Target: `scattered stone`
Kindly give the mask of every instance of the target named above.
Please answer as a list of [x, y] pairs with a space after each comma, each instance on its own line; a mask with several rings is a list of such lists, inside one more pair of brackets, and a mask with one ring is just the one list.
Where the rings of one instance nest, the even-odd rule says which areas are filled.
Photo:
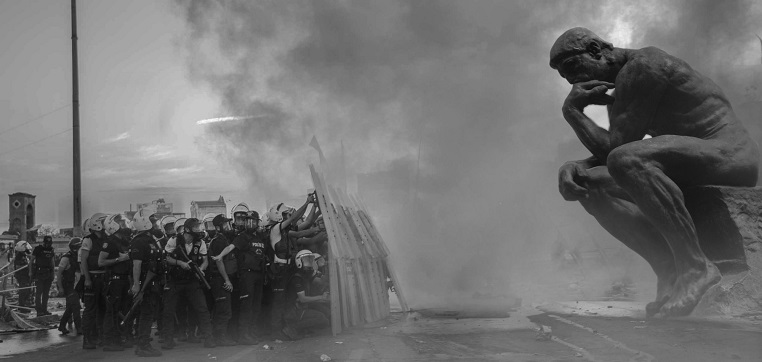
[[323, 362], [331, 361], [332, 359], [331, 357], [325, 354], [323, 354], [320, 356], [320, 360]]
[[279, 344], [283, 343], [283, 341], [278, 339], [277, 338], [274, 342], [274, 343]]
[[262, 346], [263, 349], [268, 350], [272, 350], [272, 347], [266, 344]]
[[552, 336], [552, 331], [551, 327], [543, 325], [541, 325], [536, 335], [535, 339], [539, 341], [547, 341], [551, 340]]
[[335, 344], [343, 344], [343, 342], [342, 341], [339, 341], [335, 342]]
[[574, 355], [579, 358], [580, 358], [584, 357], [582, 353], [578, 352]]
[[639, 329], [643, 329], [647, 327], [648, 326], [635, 326], [632, 328]]

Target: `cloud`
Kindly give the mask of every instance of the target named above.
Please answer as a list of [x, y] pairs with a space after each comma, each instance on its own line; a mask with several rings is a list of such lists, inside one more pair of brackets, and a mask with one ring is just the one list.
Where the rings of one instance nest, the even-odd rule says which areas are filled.
[[130, 137], [130, 133], [128, 132], [124, 132], [110, 138], [107, 138], [102, 142], [107, 143], [112, 143], [124, 140], [129, 138]]

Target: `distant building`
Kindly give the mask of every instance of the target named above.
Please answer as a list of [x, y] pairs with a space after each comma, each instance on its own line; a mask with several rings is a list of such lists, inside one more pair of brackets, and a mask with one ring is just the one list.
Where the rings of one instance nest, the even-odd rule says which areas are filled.
[[27, 233], [27, 230], [33, 228], [35, 224], [35, 195], [18, 192], [13, 194], [9, 194], [9, 232], [18, 232], [22, 240], [34, 240], [35, 233]]
[[175, 213], [173, 209], [173, 203], [166, 203], [163, 198], [159, 198], [159, 199], [151, 201], [150, 203], [140, 203], [136, 204], [136, 210], [132, 210], [132, 206], [130, 206], [130, 211], [125, 211], [124, 214], [131, 220], [133, 219], [135, 214], [140, 211], [143, 210], [156, 215], [159, 218], [169, 215], [177, 217], [185, 217], [185, 213]]
[[218, 200], [214, 201], [192, 201], [191, 204], [190, 214], [192, 218], [196, 218], [200, 219], [208, 213], [220, 214], [227, 215], [227, 207], [223, 196], [220, 196]]

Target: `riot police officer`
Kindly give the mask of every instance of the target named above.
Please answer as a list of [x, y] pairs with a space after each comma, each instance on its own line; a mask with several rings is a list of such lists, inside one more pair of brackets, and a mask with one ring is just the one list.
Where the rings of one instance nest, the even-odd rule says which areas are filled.
[[103, 289], [105, 282], [105, 269], [98, 264], [98, 259], [106, 236], [103, 224], [107, 214], [97, 213], [88, 219], [86, 228], [89, 233], [83, 237], [82, 245], [79, 250], [79, 262], [81, 273], [80, 284], [79, 288], [83, 293], [84, 310], [82, 316], [82, 320], [84, 336], [83, 341], [83, 349], [95, 349], [99, 343], [103, 343], [103, 321], [106, 309], [105, 299], [103, 295]]
[[[14, 248], [14, 270], [19, 270], [26, 267], [29, 268], [29, 257], [32, 251], [32, 248], [28, 241], [19, 239]], [[19, 288], [28, 288], [31, 284], [31, 278], [28, 270], [23, 270], [14, 274]], [[32, 294], [31, 289], [21, 289], [18, 294], [19, 296], [19, 306], [29, 306], [31, 302], [31, 298]]]
[[150, 334], [154, 309], [158, 303], [160, 271], [159, 269], [162, 262], [162, 253], [157, 239], [164, 235], [155, 215], [140, 211], [134, 216], [133, 225], [137, 233], [130, 243], [130, 257], [133, 263], [132, 270], [133, 283], [129, 293], [136, 297], [135, 303], [139, 303], [139, 317], [137, 331], [137, 342], [135, 354], [142, 357], [151, 357], [162, 356], [161, 352], [153, 348], [150, 343]]
[[253, 328], [261, 309], [263, 288], [265, 275], [266, 255], [266, 247], [267, 239], [265, 235], [257, 232], [259, 225], [259, 214], [255, 211], [250, 211], [245, 218], [244, 231], [237, 236], [233, 241], [236, 251], [238, 265], [240, 313], [238, 331], [238, 343], [250, 345], [258, 343]]
[[[237, 344], [228, 336], [228, 328], [229, 322], [232, 316], [231, 294], [233, 290], [238, 288], [237, 283], [234, 287], [233, 281], [238, 279], [233, 277], [238, 272], [238, 266], [235, 254], [228, 254], [217, 260], [209, 260], [209, 273], [211, 290], [213, 296], [214, 306], [212, 320], [212, 327], [215, 340], [218, 345], [229, 346]], [[209, 255], [219, 255], [229, 247], [230, 243], [225, 235], [226, 231], [232, 230], [230, 223], [231, 219], [227, 218], [222, 213], [214, 217], [212, 221], [213, 228], [215, 229], [214, 236], [209, 245]]]
[[272, 291], [273, 289], [271, 320], [271, 327], [274, 332], [281, 331], [284, 327], [283, 320], [285, 309], [285, 290], [288, 279], [294, 271], [293, 260], [296, 253], [294, 240], [299, 237], [308, 236], [313, 230], [300, 230], [312, 224], [315, 220], [315, 206], [305, 222], [296, 227], [296, 223], [304, 214], [308, 205], [315, 202], [314, 194], [310, 194], [304, 204], [297, 210], [282, 203], [274, 206], [268, 212], [269, 223], [268, 227], [271, 246], [274, 252], [274, 258], [270, 266], [270, 273], [272, 280]]
[[[202, 222], [195, 218], [189, 218], [184, 222], [182, 234], [178, 231], [175, 248], [167, 256], [167, 264], [169, 265], [168, 282], [164, 292], [165, 311], [163, 325], [164, 342], [162, 349], [171, 349], [176, 346], [173, 338], [174, 326], [173, 320], [178, 301], [181, 298], [189, 303], [198, 320], [200, 332], [204, 340], [204, 347], [211, 348], [216, 346], [211, 334], [211, 325], [204, 295], [201, 289], [201, 284], [203, 276], [199, 276], [194, 270], [193, 266], [204, 268], [208, 262], [206, 258], [207, 251], [202, 239], [205, 235]], [[170, 242], [166, 247], [170, 248]]]
[[130, 220], [123, 214], [115, 214], [107, 217], [104, 221], [104, 228], [108, 237], [104, 242], [98, 258], [98, 265], [105, 268], [107, 272], [105, 290], [104, 294], [106, 299], [106, 312], [104, 318], [104, 351], [123, 351], [125, 347], [130, 347], [131, 339], [126, 329], [120, 327], [119, 313], [126, 313], [129, 308], [129, 295], [130, 283], [129, 279], [132, 267], [129, 257], [129, 245], [132, 233]]
[[80, 270], [77, 255], [82, 243], [81, 238], [75, 237], [69, 241], [69, 251], [63, 255], [56, 271], [59, 294], [64, 296], [66, 301], [66, 308], [61, 318], [58, 329], [64, 335], [71, 332], [65, 326], [73, 319], [74, 325], [78, 334], [83, 334], [81, 327], [81, 321], [79, 297], [74, 287], [77, 278], [80, 277]]
[[47, 309], [48, 300], [51, 286], [54, 279], [55, 259], [54, 254], [54, 250], [52, 246], [52, 236], [46, 235], [43, 239], [43, 244], [36, 246], [32, 252], [30, 263], [30, 268], [29, 272], [30, 278], [34, 280], [36, 285], [35, 296], [35, 308], [38, 317], [52, 314]]
[[160, 248], [162, 262], [158, 265], [159, 273], [158, 277], [159, 291], [156, 296], [157, 306], [154, 311], [154, 317], [153, 317], [157, 324], [157, 333], [160, 337], [158, 342], [162, 343], [163, 341], [161, 334], [163, 327], [163, 318], [162, 318], [164, 306], [163, 295], [163, 290], [166, 284], [166, 274], [167, 270], [166, 259], [166, 253], [165, 249], [169, 239], [176, 236], [175, 224], [178, 218], [168, 215], [161, 218], [159, 223], [163, 232], [162, 237], [157, 241]]

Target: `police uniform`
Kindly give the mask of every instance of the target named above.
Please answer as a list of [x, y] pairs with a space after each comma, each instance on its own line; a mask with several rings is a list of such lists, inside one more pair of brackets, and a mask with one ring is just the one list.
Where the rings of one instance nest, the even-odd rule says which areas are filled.
[[[174, 347], [173, 335], [175, 326], [174, 321], [176, 309], [180, 300], [188, 302], [196, 315], [198, 320], [200, 332], [203, 338], [207, 339], [205, 346], [211, 343], [211, 324], [205, 298], [199, 281], [192, 270], [185, 270], [178, 265], [169, 265], [168, 280], [164, 292], [163, 334], [165, 343], [161, 348], [170, 349]], [[190, 259], [195, 265], [201, 265], [206, 254], [205, 246], [202, 240], [194, 237], [194, 242], [188, 246], [183, 240], [183, 235], [178, 235], [178, 245], [167, 255], [178, 261], [186, 261]]]
[[[208, 273], [214, 304], [212, 320], [212, 328], [214, 337], [221, 342], [227, 341], [228, 327], [232, 314], [231, 293], [224, 289], [225, 279], [218, 267], [216, 261], [209, 259]], [[209, 255], [219, 255], [229, 244], [227, 237], [222, 233], [217, 232], [209, 245]], [[232, 284], [234, 279], [231, 274], [237, 274], [237, 264], [235, 250], [224, 257], [222, 261], [225, 268], [225, 272]], [[238, 286], [234, 286], [234, 290], [238, 288]]]
[[66, 308], [61, 318], [59, 325], [59, 331], [64, 331], [68, 323], [72, 318], [78, 333], [82, 333], [81, 324], [82, 322], [80, 312], [81, 307], [79, 300], [79, 296], [75, 290], [74, 285], [76, 274], [79, 270], [80, 266], [75, 253], [70, 250], [61, 257], [68, 259], [69, 264], [67, 269], [63, 270], [61, 274], [61, 283], [66, 300]]
[[[198, 325], [197, 317], [194, 313], [187, 299], [179, 299], [175, 307], [175, 312], [176, 322], [173, 334], [180, 341], [194, 343], [198, 343], [201, 341], [196, 338], [196, 332]], [[177, 237], [173, 237], [168, 239], [165, 245], [165, 255], [171, 255], [176, 250], [177, 244]], [[205, 243], [202, 242], [199, 248], [205, 256], [206, 252], [206, 248]], [[204, 292], [204, 298], [206, 304], [206, 294], [202, 287], [202, 292]], [[164, 297], [164, 293], [162, 293], [162, 300]], [[176, 259], [180, 261], [185, 259]], [[164, 287], [166, 290], [166, 282]]]
[[[120, 322], [119, 313], [126, 314], [130, 306], [129, 288], [130, 290], [130, 275], [132, 271], [132, 262], [129, 259], [115, 263], [107, 268], [105, 289], [106, 307], [106, 313], [104, 317], [104, 335], [106, 347], [115, 347], [122, 346], [128, 338], [128, 331], [124, 328], [120, 327]], [[102, 251], [108, 253], [107, 259], [115, 259], [119, 257], [121, 253], [129, 253], [129, 242], [121, 239], [115, 235], [112, 235], [103, 242]]]
[[[14, 271], [27, 266], [29, 263], [28, 257], [32, 251], [30, 244], [25, 240], [19, 240], [14, 249]], [[14, 274], [19, 288], [28, 288], [31, 284], [31, 278], [27, 269]], [[29, 306], [32, 301], [32, 289], [23, 289], [19, 291], [19, 306]]]
[[238, 264], [238, 271], [240, 295], [239, 340], [247, 335], [253, 338], [254, 334], [251, 328], [255, 323], [261, 310], [263, 286], [264, 285], [266, 258], [266, 240], [262, 234], [252, 231], [244, 231], [237, 236], [233, 242], [236, 248], [236, 253]]
[[271, 327], [275, 332], [280, 331], [283, 327], [283, 319], [286, 304], [285, 297], [285, 291], [289, 278], [295, 271], [293, 259], [296, 253], [295, 246], [288, 234], [292, 227], [283, 228], [283, 222], [272, 225], [269, 231], [272, 238], [272, 228], [279, 228], [281, 239], [272, 244], [274, 256], [273, 260], [270, 265], [270, 273], [272, 281], [271, 323]]
[[163, 318], [162, 318], [164, 307], [163, 294], [163, 290], [166, 284], [166, 274], [167, 270], [166, 259], [166, 253], [165, 248], [169, 239], [169, 237], [165, 235], [157, 241], [160, 249], [161, 257], [160, 255], [161, 261], [158, 266], [158, 274], [155, 278], [158, 286], [158, 293], [156, 293], [156, 306], [153, 317], [157, 324], [157, 331], [161, 332], [163, 328]]
[[285, 295], [285, 309], [284, 320], [287, 326], [296, 331], [298, 335], [302, 334], [305, 330], [314, 328], [317, 329], [328, 326], [330, 323], [328, 317], [315, 308], [311, 308], [309, 304], [303, 304], [298, 301], [298, 294], [303, 291], [306, 296], [312, 296], [313, 277], [302, 272], [298, 271], [289, 278], [286, 288]]
[[[140, 281], [140, 287], [143, 293], [138, 312], [139, 317], [137, 331], [137, 340], [138, 348], [150, 347], [150, 334], [153, 321], [154, 311], [158, 303], [159, 288], [161, 275], [160, 274], [160, 269], [163, 254], [157, 241], [149, 232], [142, 232], [134, 237], [130, 244], [130, 260], [141, 260]], [[149, 284], [145, 285], [146, 278], [149, 271], [155, 274]]]
[[35, 308], [38, 316], [51, 314], [47, 310], [47, 304], [52, 283], [54, 279], [54, 250], [51, 246], [39, 245], [33, 249], [32, 255], [35, 257], [33, 268], [34, 279], [36, 284], [35, 297]]
[[[98, 258], [103, 246], [103, 239], [99, 238], [96, 234], [91, 234], [83, 238], [83, 242], [79, 252], [79, 262], [87, 265], [89, 275], [92, 285], [90, 288], [85, 288], [84, 284], [85, 280], [84, 274], [79, 282], [82, 285], [78, 287], [83, 291], [83, 299], [84, 307], [82, 318], [84, 336], [83, 341], [83, 349], [94, 349], [99, 341], [103, 342], [103, 328], [106, 309], [105, 299], [103, 293], [105, 282], [105, 269], [98, 265]], [[88, 251], [89, 253], [86, 260], [82, 260], [82, 251]]]

